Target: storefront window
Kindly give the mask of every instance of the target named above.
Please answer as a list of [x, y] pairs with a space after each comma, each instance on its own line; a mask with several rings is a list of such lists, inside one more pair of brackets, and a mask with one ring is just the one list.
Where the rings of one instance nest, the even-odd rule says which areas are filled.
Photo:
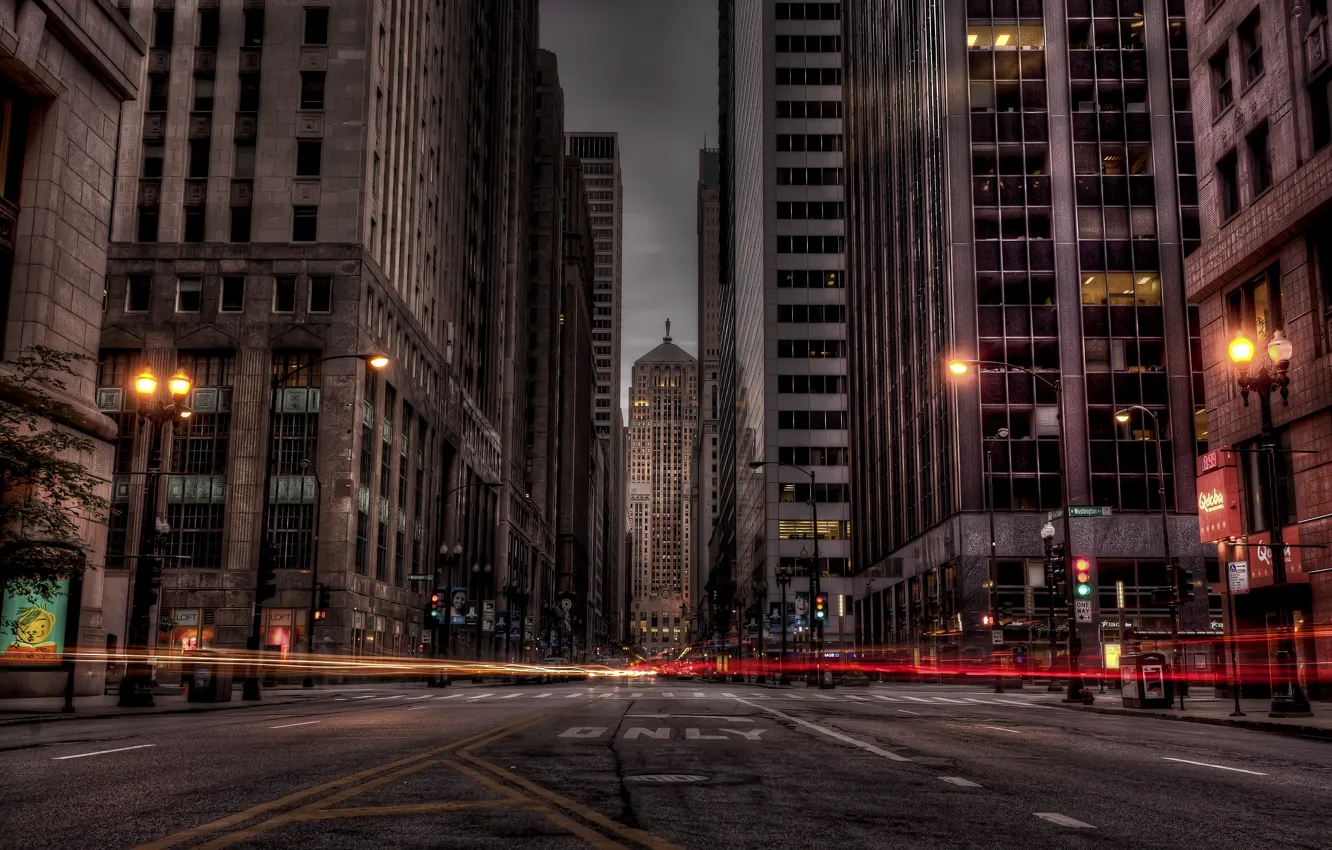
[[168, 655], [178, 656], [185, 652], [214, 647], [215, 638], [214, 609], [184, 608], [175, 608], [165, 610], [160, 626], [158, 646], [165, 649]]
[[307, 611], [303, 609], [265, 609], [264, 614], [263, 646], [271, 651], [281, 652], [284, 656], [293, 650], [299, 651], [304, 644]]

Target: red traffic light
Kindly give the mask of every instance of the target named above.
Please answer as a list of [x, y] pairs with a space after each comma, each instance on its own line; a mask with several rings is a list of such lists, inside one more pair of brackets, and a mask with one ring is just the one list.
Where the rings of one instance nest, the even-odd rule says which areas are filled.
[[827, 594], [819, 593], [814, 595], [814, 611], [815, 619], [821, 620], [826, 619], [827, 613]]
[[1090, 561], [1086, 558], [1076, 558], [1075, 564], [1076, 581], [1080, 584], [1085, 584], [1089, 582], [1090, 578]]
[[431, 601], [432, 605], [438, 605], [441, 596], [437, 593], [431, 596]]

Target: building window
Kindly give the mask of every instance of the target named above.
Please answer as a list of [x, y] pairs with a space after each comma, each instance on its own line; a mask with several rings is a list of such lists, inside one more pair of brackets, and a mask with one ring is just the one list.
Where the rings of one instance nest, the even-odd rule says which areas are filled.
[[136, 241], [147, 243], [157, 242], [159, 225], [159, 207], [140, 206], [138, 212], [138, 219], [136, 237]]
[[184, 224], [183, 243], [202, 243], [205, 238], [205, 206], [185, 206], [184, 211]]
[[144, 148], [143, 167], [142, 177], [147, 178], [159, 178], [163, 177], [164, 145], [160, 144], [146, 144]]
[[324, 7], [311, 7], [305, 9], [304, 32], [304, 44], [311, 45], [327, 45], [328, 39], [329, 8]]
[[213, 74], [206, 75], [195, 75], [194, 82], [194, 91], [193, 112], [211, 113], [213, 109], [215, 85]]
[[256, 73], [239, 74], [238, 112], [247, 113], [257, 113], [259, 109], [260, 95], [260, 76]]
[[296, 278], [292, 276], [279, 276], [274, 278], [274, 290], [273, 313], [291, 313], [295, 311], [296, 288]]
[[1236, 153], [1232, 150], [1220, 159], [1216, 164], [1217, 194], [1222, 223], [1233, 217], [1240, 210], [1240, 199]]
[[332, 278], [328, 276], [311, 276], [310, 281], [309, 312], [318, 313], [327, 313], [331, 311], [332, 289]]
[[1227, 335], [1232, 338], [1236, 333], [1243, 332], [1261, 348], [1266, 345], [1275, 330], [1284, 329], [1279, 270], [1274, 266], [1227, 294]]
[[325, 79], [326, 75], [324, 71], [302, 71], [301, 78], [300, 109], [319, 110], [324, 109], [325, 87]]
[[245, 278], [237, 276], [222, 277], [220, 308], [221, 312], [242, 312], [244, 304]]
[[1271, 187], [1273, 180], [1269, 127], [1268, 122], [1264, 122], [1247, 137], [1251, 191], [1252, 197], [1257, 197]]
[[256, 145], [252, 142], [237, 142], [235, 148], [235, 159], [233, 174], [233, 179], [253, 179], [256, 159]]
[[252, 47], [262, 45], [264, 30], [264, 9], [247, 8], [243, 10], [243, 46]]
[[151, 286], [151, 276], [145, 275], [133, 275], [128, 278], [127, 283], [126, 312], [148, 312], [150, 308]]
[[317, 240], [318, 206], [293, 206], [293, 217], [292, 241], [299, 242], [312, 242]]
[[249, 242], [251, 237], [251, 207], [232, 207], [230, 211], [230, 241], [237, 243]]
[[297, 153], [296, 176], [321, 176], [322, 139], [297, 139]]
[[209, 177], [209, 163], [211, 148], [211, 139], [203, 138], [189, 140], [189, 166], [188, 177], [196, 179]]
[[1229, 45], [1227, 44], [1215, 53], [1210, 61], [1214, 106], [1214, 114], [1218, 115], [1228, 109], [1233, 101], [1233, 93], [1230, 64]]
[[178, 281], [178, 285], [176, 305], [176, 312], [189, 313], [196, 313], [200, 311], [201, 301], [202, 279], [197, 277], [180, 277]]
[[168, 563], [174, 567], [198, 569], [220, 569], [224, 544], [224, 505], [208, 503], [197, 504], [183, 503], [179, 504], [168, 504], [166, 520], [171, 529], [167, 542]]
[[152, 47], [159, 48], [169, 48], [173, 46], [174, 28], [174, 9], [156, 10], [153, 16], [153, 28]]
[[152, 112], [165, 112], [168, 106], [169, 98], [169, 75], [160, 73], [148, 74], [147, 111]]
[[173, 473], [190, 476], [223, 476], [227, 473], [235, 359], [233, 353], [181, 352], [178, 356], [178, 365], [194, 382], [190, 403], [195, 413], [188, 419], [179, 421], [173, 426], [173, 443], [171, 469]]
[[1259, 9], [1255, 9], [1252, 13], [1238, 28], [1240, 55], [1244, 63], [1244, 83], [1246, 87], [1263, 74], [1264, 69], [1261, 27], [1261, 15]]
[[213, 48], [218, 45], [219, 35], [219, 25], [220, 9], [214, 8], [210, 9], [200, 9], [198, 13], [198, 47]]

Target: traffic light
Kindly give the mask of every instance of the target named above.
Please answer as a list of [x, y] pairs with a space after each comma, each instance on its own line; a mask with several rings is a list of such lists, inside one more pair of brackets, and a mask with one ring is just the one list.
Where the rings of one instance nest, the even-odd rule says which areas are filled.
[[442, 594], [438, 591], [431, 595], [429, 617], [432, 621], [436, 622], [440, 621], [442, 600]]
[[1065, 561], [1063, 555], [1063, 547], [1060, 545], [1054, 547], [1052, 553], [1051, 570], [1052, 582], [1056, 585], [1063, 584], [1067, 578], [1067, 570]]
[[317, 589], [317, 606], [314, 615], [314, 620], [323, 620], [328, 618], [328, 610], [331, 606], [331, 594], [330, 590], [327, 586], [320, 584]]
[[1090, 559], [1085, 557], [1076, 557], [1074, 561], [1074, 590], [1075, 598], [1084, 599], [1091, 596], [1093, 591], [1092, 584], [1092, 564]]
[[814, 595], [813, 605], [814, 615], [814, 620], [820, 624], [826, 622], [828, 611], [827, 604], [828, 602], [826, 594], [820, 592]]
[[261, 603], [276, 596], [276, 570], [279, 559], [278, 547], [270, 541], [264, 541], [261, 546], [256, 589], [256, 602]]
[[982, 615], [981, 620], [981, 625], [985, 627], [993, 627], [995, 623], [995, 617], [991, 614], [987, 613]]
[[1175, 573], [1177, 585], [1177, 599], [1181, 602], [1192, 601], [1195, 597], [1193, 571], [1175, 565]]
[[137, 572], [134, 588], [134, 605], [143, 609], [144, 616], [147, 616], [148, 609], [157, 604], [159, 600], [159, 590], [162, 582], [163, 558], [156, 556], [144, 556]]

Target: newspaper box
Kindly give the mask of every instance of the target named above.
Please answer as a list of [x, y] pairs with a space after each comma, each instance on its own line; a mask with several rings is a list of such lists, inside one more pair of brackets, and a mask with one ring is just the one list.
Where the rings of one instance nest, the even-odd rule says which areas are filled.
[[1173, 697], [1170, 667], [1163, 653], [1142, 653], [1122, 656], [1120, 662], [1123, 706], [1133, 708], [1170, 708]]

